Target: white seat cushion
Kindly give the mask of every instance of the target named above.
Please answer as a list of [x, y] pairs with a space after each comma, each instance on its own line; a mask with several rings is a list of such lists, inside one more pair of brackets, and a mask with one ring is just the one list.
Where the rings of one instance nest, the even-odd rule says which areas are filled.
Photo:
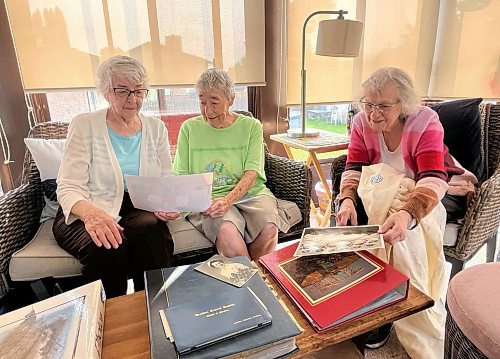
[[173, 221], [168, 221], [168, 226], [174, 241], [174, 254], [182, 253], [190, 251], [213, 247], [213, 243], [208, 240], [202, 233], [195, 228], [192, 224], [182, 217], [181, 217]]
[[445, 229], [443, 241], [443, 245], [446, 246], [450, 247], [455, 246], [458, 238], [458, 233], [460, 229], [461, 226], [455, 223], [447, 223]]
[[[59, 246], [53, 237], [52, 230], [53, 218], [42, 223], [33, 240], [20, 250], [13, 254], [9, 267], [9, 273], [13, 281], [27, 281], [39, 279], [45, 277], [63, 278], [80, 275], [82, 267], [78, 260], [61, 248]], [[173, 221], [169, 221], [168, 224], [174, 243], [174, 254], [176, 254], [213, 247], [213, 244], [206, 237], [183, 218], [179, 218]], [[301, 215], [300, 211], [295, 203], [278, 199], [278, 207], [280, 216], [291, 226], [301, 221]]]
[[55, 240], [52, 233], [52, 227], [53, 219], [43, 222], [31, 242], [13, 254], [9, 267], [9, 272], [10, 276], [13, 281], [29, 281], [51, 276], [57, 278], [69, 277], [80, 275], [82, 266], [79, 261], [60, 247]]

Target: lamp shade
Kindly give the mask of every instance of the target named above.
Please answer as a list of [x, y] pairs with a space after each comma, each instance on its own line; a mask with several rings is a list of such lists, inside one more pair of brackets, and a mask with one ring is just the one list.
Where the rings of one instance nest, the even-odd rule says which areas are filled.
[[319, 22], [316, 49], [316, 54], [318, 55], [336, 57], [354, 57], [358, 56], [360, 47], [363, 24], [362, 22], [358, 21], [342, 19], [327, 19]]

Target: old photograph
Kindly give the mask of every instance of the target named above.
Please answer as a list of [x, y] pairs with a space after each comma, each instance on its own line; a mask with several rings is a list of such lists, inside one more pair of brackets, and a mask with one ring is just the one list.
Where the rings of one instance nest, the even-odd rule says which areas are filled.
[[381, 234], [377, 233], [379, 229], [379, 225], [368, 225], [366, 226], [351, 226], [339, 227], [317, 228], [305, 228], [302, 235], [300, 242], [294, 254], [296, 256], [305, 256], [346, 252], [375, 249], [376, 248], [381, 248], [385, 245]]
[[325, 300], [370, 277], [382, 269], [381, 266], [359, 253], [335, 253], [325, 255], [296, 257], [279, 264], [279, 268], [288, 278], [291, 282], [302, 294], [313, 305]]
[[215, 255], [194, 269], [212, 277], [233, 285], [237, 287], [242, 287], [258, 270], [238, 262], [233, 259], [219, 255]]

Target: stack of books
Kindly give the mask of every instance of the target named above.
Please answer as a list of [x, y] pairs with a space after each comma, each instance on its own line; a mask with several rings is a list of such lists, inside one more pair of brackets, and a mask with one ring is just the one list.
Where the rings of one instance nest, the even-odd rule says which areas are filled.
[[294, 243], [277, 251], [261, 257], [260, 262], [271, 274], [279, 285], [316, 331], [321, 332], [334, 328], [342, 324], [403, 300], [408, 296], [409, 278], [366, 251], [354, 251], [335, 253], [295, 256], [299, 243]]
[[[294, 340], [302, 331], [263, 279], [258, 273], [249, 275], [242, 270], [230, 280], [225, 281], [194, 269], [201, 266], [196, 265], [160, 269], [145, 272], [151, 354], [152, 358], [230, 358], [242, 356], [252, 358], [278, 358], [289, 354], [298, 350]], [[255, 271], [246, 257], [237, 257], [230, 259], [238, 264]], [[237, 286], [226, 282], [239, 282]], [[247, 277], [248, 280], [240, 281], [241, 277]]]

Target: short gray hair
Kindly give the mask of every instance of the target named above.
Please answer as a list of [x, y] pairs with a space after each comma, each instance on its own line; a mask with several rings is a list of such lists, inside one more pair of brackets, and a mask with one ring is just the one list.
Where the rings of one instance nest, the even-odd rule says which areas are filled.
[[235, 96], [235, 91], [234, 84], [229, 75], [225, 70], [220, 69], [216, 68], [212, 68], [207, 70], [202, 73], [196, 83], [195, 87], [198, 94], [202, 91], [211, 90], [215, 90], [219, 92], [223, 95], [230, 101], [234, 100]]
[[122, 55], [118, 55], [109, 58], [100, 65], [97, 71], [97, 89], [106, 99], [108, 94], [112, 87], [112, 82], [115, 77], [123, 77], [143, 85], [147, 88], [148, 86], [148, 79], [145, 67], [137, 60], [131, 57]]
[[367, 80], [363, 82], [362, 87], [365, 91], [368, 90], [379, 94], [389, 84], [395, 85], [398, 96], [398, 98], [402, 106], [402, 115], [405, 117], [414, 112], [417, 108], [420, 102], [420, 99], [414, 88], [412, 80], [408, 74], [399, 68], [391, 67], [383, 67], [374, 71]]

